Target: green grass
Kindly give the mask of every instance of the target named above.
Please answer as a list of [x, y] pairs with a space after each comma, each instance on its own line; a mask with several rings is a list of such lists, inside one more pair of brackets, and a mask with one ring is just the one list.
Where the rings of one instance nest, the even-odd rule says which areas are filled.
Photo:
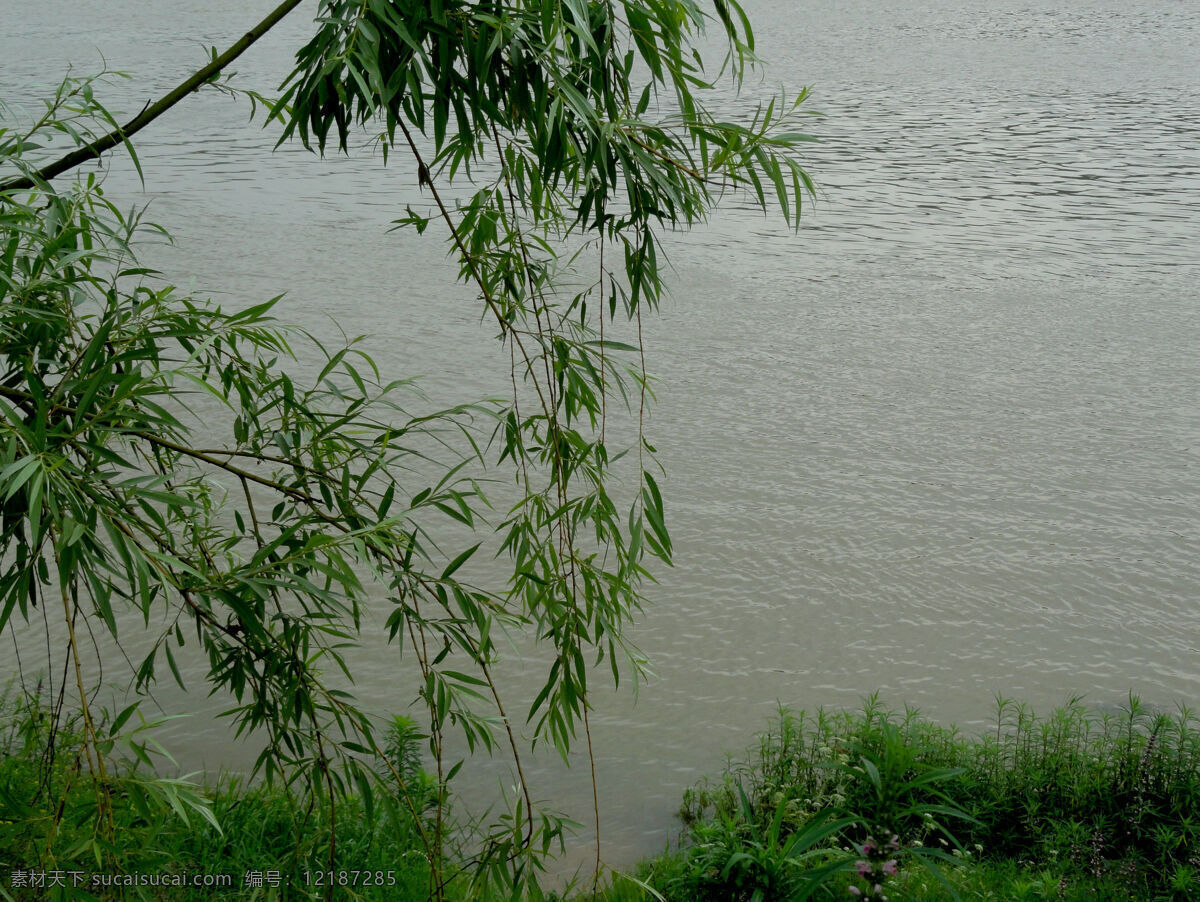
[[[142, 765], [108, 770], [109, 814], [97, 804], [98, 790], [79, 758], [79, 737], [69, 729], [57, 731], [51, 744], [50, 719], [43, 709], [11, 705], [3, 712], [7, 730], [0, 733], [0, 897], [19, 900], [50, 899], [322, 899], [330, 870], [336, 882], [352, 879], [361, 885], [335, 889], [337, 899], [388, 900], [426, 899], [430, 869], [417, 820], [399, 803], [376, 792], [369, 812], [359, 796], [346, 796], [336, 808], [336, 843], [330, 843], [332, 821], [327, 801], [295, 799], [284, 786], [249, 786], [236, 778], [221, 778], [203, 788], [154, 776]], [[229, 889], [179, 886], [111, 886], [92, 882], [113, 873], [151, 875], [159, 882], [174, 875], [232, 875]], [[79, 886], [51, 886], [13, 887], [16, 871], [61, 875], [64, 884], [75, 884], [71, 871], [82, 874]], [[411, 768], [416, 756], [404, 752], [408, 740], [394, 732], [400, 767]]]
[[[999, 699], [995, 727], [984, 736], [968, 737], [909, 712], [886, 712], [872, 697], [861, 712], [781, 713], [746, 757], [729, 763], [721, 777], [687, 790], [679, 814], [685, 828], [679, 846], [641, 864], [630, 879], [618, 877], [603, 895], [608, 902], [631, 902], [660, 897], [671, 902], [742, 902], [801, 897], [802, 893], [778, 894], [771, 881], [784, 862], [756, 853], [751, 867], [743, 853], [763, 846], [757, 838], [774, 822], [782, 826], [775, 850], [818, 817], [847, 816], [855, 821], [808, 852], [811, 857], [789, 868], [827, 866], [831, 873], [812, 893], [813, 898], [851, 899], [850, 886], [871, 899], [876, 879], [890, 900], [1147, 900], [1171, 902], [1200, 898], [1200, 730], [1187, 710], [1171, 716], [1146, 710], [1132, 696], [1128, 708], [1110, 715], [1090, 712], [1076, 700], [1042, 718], [1024, 706]], [[864, 855], [862, 843], [895, 833], [898, 851]], [[879, 865], [891, 854], [899, 873], [880, 877]], [[853, 870], [857, 860], [875, 869], [870, 880], [859, 879]]]
[[[913, 711], [889, 712], [871, 698], [861, 712], [781, 713], [742, 760], [730, 761], [722, 774], [685, 792], [679, 814], [685, 830], [679, 845], [643, 862], [630, 876], [616, 875], [599, 896], [606, 902], [767, 902], [796, 899], [882, 898], [928, 902], [1045, 900], [1181, 902], [1200, 897], [1200, 729], [1188, 711], [1171, 716], [1145, 710], [1134, 698], [1123, 711], [1098, 715], [1075, 701], [1043, 718], [1016, 703], [1000, 700], [994, 728], [974, 738], [929, 722]], [[0, 895], [19, 900], [90, 897], [9, 886], [13, 870], [234, 875], [235, 886], [223, 892], [204, 888], [93, 889], [91, 899], [324, 898], [312, 875], [330, 870], [331, 818], [327, 803], [293, 798], [284, 786], [251, 786], [229, 777], [199, 788], [158, 777], [134, 754], [128, 767], [110, 775], [111, 825], [98, 809], [96, 788], [78, 756], [79, 737], [64, 729], [54, 737], [55, 756], [48, 760], [50, 718], [43, 709], [9, 706], [0, 729]], [[419, 820], [384, 792], [371, 804], [351, 794], [338, 805], [332, 870], [379, 873], [385, 884], [336, 889], [335, 899], [426, 899], [430, 869]], [[412, 785], [421, 785], [413, 731], [398, 729], [388, 753]], [[247, 875], [260, 875], [262, 886], [244, 886]]]

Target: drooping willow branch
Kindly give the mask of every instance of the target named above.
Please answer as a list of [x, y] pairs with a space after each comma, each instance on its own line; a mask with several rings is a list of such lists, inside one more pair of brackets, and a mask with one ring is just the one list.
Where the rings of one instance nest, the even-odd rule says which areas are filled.
[[[150, 566], [169, 584], [178, 590], [183, 601], [198, 620], [222, 633], [232, 642], [253, 653], [243, 632], [220, 622], [211, 611], [197, 602], [164, 557], [147, 548], [137, 534], [139, 532], [165, 554], [172, 553], [170, 540], [116, 497], [108, 499], [119, 507], [127, 523], [117, 518], [111, 524], [139, 549]], [[305, 505], [313, 515], [346, 533], [352, 532], [349, 525], [326, 514], [321, 508], [321, 501], [313, 495], [224, 462], [215, 456], [230, 453], [225, 451], [198, 451], [144, 430], [127, 430], [120, 433], [126, 438], [150, 443], [192, 459], [224, 470], [241, 480], [244, 488], [250, 480]], [[360, 716], [333, 693], [307, 667], [303, 667], [303, 678], [309, 688], [319, 694], [329, 706], [350, 722], [393, 776], [427, 846], [430, 842], [420, 818], [420, 809], [408, 792], [403, 779], [385, 752], [370, 736], [361, 723]], [[19, 408], [32, 415], [37, 405], [32, 394], [0, 385], [0, 396], [17, 403]], [[404, 566], [402, 554], [394, 547], [371, 543], [370, 552], [398, 567]], [[326, 785], [331, 781], [328, 769], [329, 757], [322, 740], [323, 728], [314, 722], [313, 731], [318, 744], [319, 762]], [[431, 581], [414, 573], [415, 586], [437, 601], [437, 594]], [[77, 408], [58, 403], [49, 405], [49, 413], [71, 417], [79, 412]], [[268, 635], [267, 640], [282, 654], [294, 653]], [[92, 747], [97, 743], [95, 730], [85, 710]], [[76, 653], [76, 670], [82, 698], [82, 679]], [[93, 773], [98, 767], [103, 775], [103, 760], [91, 765]], [[328, 478], [322, 473], [311, 471], [322, 478]], [[63, 604], [67, 604], [65, 583]], [[253, 503], [248, 499], [253, 518]], [[153, 468], [153, 462], [147, 458], [147, 464]]]
[[[453, 876], [442, 863], [443, 803], [457, 767], [443, 773], [443, 728], [461, 718], [469, 743], [482, 734], [490, 751], [498, 731], [470, 705], [490, 692], [515, 759], [527, 820], [518, 811], [473, 863], [481, 881], [529, 881], [524, 863], [500, 878], [487, 871], [536, 852], [534, 814], [515, 733], [489, 667], [496, 655], [490, 631], [495, 623], [536, 627], [539, 641], [554, 642], [556, 662], [526, 719], [545, 709], [533, 742], [548, 738], [565, 757], [580, 717], [587, 740], [597, 841], [593, 889], [600, 875], [599, 800], [591, 738], [586, 649], [614, 656], [640, 596], [644, 554], [670, 561], [662, 501], [642, 459], [647, 384], [640, 308], [662, 296], [655, 235], [658, 226], [695, 223], [710, 209], [716, 186], [782, 184], [786, 166], [772, 154], [791, 140], [770, 138], [775, 121], [748, 129], [715, 121], [702, 107], [671, 126], [641, 123], [647, 103], [632, 107], [633, 57], [619, 54], [621, 24], [653, 69], [668, 64], [654, 81], [675, 85], [688, 108], [701, 71], [679, 54], [702, 15], [695, 0], [627, 0], [578, 4], [545, 0], [443, 4], [323, 0], [318, 35], [302, 51], [269, 116], [321, 145], [335, 123], [344, 143], [347, 125], [386, 112], [389, 125], [385, 149], [406, 143], [439, 212], [409, 219], [421, 229], [440, 215], [461, 258], [460, 280], [475, 285], [509, 346], [513, 398], [497, 431], [526, 494], [495, 533], [514, 562], [507, 590], [480, 590], [450, 578], [482, 543], [455, 557], [441, 573], [410, 564], [414, 554], [433, 564], [423, 544], [433, 537], [417, 514], [437, 508], [477, 531], [470, 495], [489, 502], [453, 466], [440, 483], [413, 496], [404, 514], [388, 517], [395, 491], [404, 487], [391, 444], [402, 431], [357, 412], [377, 401], [350, 367], [361, 397], [346, 398], [334, 384], [335, 409], [292, 400], [292, 382], [270, 362], [251, 372], [235, 353], [223, 370], [221, 347], [175, 371], [205, 383], [236, 410], [229, 383], [236, 383], [243, 403], [230, 448], [192, 446], [188, 429], [168, 414], [139, 410], [137, 398], [175, 394], [152, 341], [153, 368], [130, 338], [134, 374], [118, 369], [126, 358], [101, 336], [76, 349], [63, 344], [52, 393], [34, 371], [22, 393], [17, 372], [0, 387], [16, 431], [33, 422], [55, 428], [54, 444], [31, 442], [10, 482], [69, 460], [73, 471], [130, 446], [171, 493], [127, 491], [102, 473], [105, 518], [116, 518], [114, 544], [132, 543], [154, 575], [128, 577], [182, 596], [175, 620], [193, 614], [208, 646], [231, 651], [230, 669], [240, 680], [273, 655], [298, 668], [296, 678], [254, 683], [256, 702], [302, 701], [308, 709], [273, 724], [266, 707], [239, 709], [243, 726], [268, 727], [278, 768], [308, 762], [314, 800], [339, 750], [322, 731], [348, 717], [350, 732], [371, 733], [368, 717], [324, 688], [294, 643], [312, 637], [347, 671], [323, 618], [359, 619], [363, 588], [355, 571], [367, 567], [397, 595], [389, 642], [407, 632], [423, 675], [439, 794], [431, 836], [422, 830], [431, 865], [431, 896], [440, 900]], [[604, 318], [615, 318], [618, 297], [637, 324], [637, 350], [638, 468], [642, 473], [627, 525], [608, 493], [612, 471], [605, 441], [610, 373]], [[119, 144], [212, 77], [296, 5], [287, 0], [252, 33], [122, 128], [103, 111], [70, 156], [42, 170], [13, 158], [25, 179], [0, 183], [6, 202], [35, 222], [38, 213], [11, 192], [22, 185], [54, 195], [46, 180]], [[563, 307], [559, 247], [579, 227], [600, 239], [600, 340], [597, 350], [588, 316], [589, 287]], [[214, 474], [238, 480], [250, 521], [227, 533], [221, 519], [193, 518], [183, 493], [194, 491], [206, 507], [216, 496], [196, 487]], [[461, 207], [451, 197], [456, 167], [484, 157], [488, 137], [496, 146], [501, 177]], [[264, 628], [277, 592], [310, 593], [323, 623], [278, 612], [279, 630]], [[123, 299], [118, 290], [50, 255], [65, 272], [59, 283]], [[248, 539], [258, 546], [254, 559], [224, 568], [209, 554], [208, 539], [226, 553]], [[484, 680], [440, 667], [447, 653], [462, 650]], [[605, 239], [624, 255], [628, 286], [605, 268]], [[279, 745], [295, 735], [307, 757], [283, 762]], [[261, 518], [254, 505], [259, 494], [275, 496], [280, 513]], [[522, 417], [518, 372], [530, 382], [531, 412]], [[177, 492], [170, 481], [176, 470], [203, 475]], [[105, 354], [109, 369], [87, 377], [94, 354]], [[109, 561], [100, 535], [87, 565]], [[116, 380], [140, 377], [138, 393], [112, 388]], [[243, 691], [214, 665], [209, 680]], [[633, 408], [621, 371], [613, 366], [611, 378]], [[417, 142], [428, 135], [426, 113], [432, 114], [433, 154]], [[208, 330], [189, 315], [182, 335]], [[619, 5], [657, 26], [619, 17]], [[547, 844], [563, 823], [540, 827]], [[225, 381], [223, 394], [210, 379], [214, 366]], [[64, 246], [47, 225], [46, 247]], [[355, 436], [360, 429], [377, 436], [372, 446]], [[90, 408], [99, 391], [107, 401], [100, 412]], [[313, 572], [337, 583], [313, 587]], [[224, 596], [236, 620], [222, 622]], [[80, 216], [79, 231], [86, 236], [93, 221]], [[486, 454], [466, 435], [480, 464]], [[446, 145], [448, 121], [460, 130]], [[119, 461], [142, 477], [143, 466]], [[422, 813], [407, 799], [419, 828]]]

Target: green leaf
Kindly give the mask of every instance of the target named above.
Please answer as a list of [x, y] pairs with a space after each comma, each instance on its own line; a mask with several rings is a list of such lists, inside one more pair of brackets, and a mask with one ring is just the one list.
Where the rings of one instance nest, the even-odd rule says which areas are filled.
[[476, 543], [475, 545], [467, 549], [454, 558], [441, 574], [440, 579], [447, 580], [472, 556], [482, 543]]

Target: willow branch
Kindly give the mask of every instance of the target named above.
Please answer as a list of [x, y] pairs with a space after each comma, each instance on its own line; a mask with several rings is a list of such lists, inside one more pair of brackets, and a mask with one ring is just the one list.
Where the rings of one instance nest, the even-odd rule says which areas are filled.
[[103, 153], [124, 142], [169, 110], [183, 99], [219, 74], [303, 1], [286, 0], [248, 31], [233, 45], [157, 101], [151, 104], [128, 122], [96, 140], [65, 155], [58, 160], [29, 175], [10, 179], [0, 183], [0, 191], [31, 189], [41, 182], [46, 182], [92, 159], [100, 157]]
[[[418, 164], [419, 184], [428, 186], [455, 245], [471, 276], [480, 289], [485, 304], [492, 312], [502, 331], [510, 335], [524, 359], [527, 373], [533, 374], [534, 365], [520, 338], [520, 332], [514, 329], [480, 274], [474, 257], [467, 249], [458, 229], [433, 181], [429, 170], [404, 119], [400, 118], [398, 123], [412, 154]], [[532, 382], [541, 402], [542, 408], [549, 422], [553, 420], [554, 406], [548, 403], [540, 383], [534, 375]]]

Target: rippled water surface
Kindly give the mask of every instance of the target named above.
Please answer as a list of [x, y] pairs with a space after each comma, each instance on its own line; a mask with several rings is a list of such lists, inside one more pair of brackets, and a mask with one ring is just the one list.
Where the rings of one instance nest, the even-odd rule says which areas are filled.
[[[651, 365], [662, 381], [649, 429], [663, 453], [678, 566], [663, 574], [634, 636], [658, 675], [638, 694], [600, 698], [597, 741], [607, 859], [619, 865], [664, 844], [682, 788], [748, 742], [776, 705], [851, 705], [868, 691], [968, 726], [984, 721], [996, 692], [1047, 707], [1077, 693], [1106, 706], [1135, 691], [1153, 705], [1200, 702], [1200, 366], [1200, 6], [1177, 2], [930, 2], [796, 3], [792, 0], [747, 0], [769, 68], [749, 95], [812, 84], [809, 167], [821, 190], [797, 234], [730, 197], [708, 227], [671, 240], [675, 293], [651, 328]], [[363, 156], [322, 161], [291, 148], [267, 156], [272, 138], [245, 124], [246, 106], [203, 94], [144, 134], [140, 144], [155, 216], [172, 226], [180, 245], [156, 261], [199, 289], [241, 302], [289, 292], [285, 316], [321, 332], [369, 333], [371, 349], [397, 373], [427, 373], [431, 393], [465, 400], [486, 390], [488, 366], [503, 367], [467, 296], [445, 286], [454, 273], [440, 246], [385, 234], [387, 223], [418, 197], [411, 171]], [[131, 109], [172, 83], [212, 43], [225, 44], [271, 4], [217, 3], [150, 11], [132, 2], [26, 2], [0, 1], [0, 88], [6, 101], [54, 78], [58, 61], [88, 69], [102, 50], [112, 65], [142, 76], [123, 101]], [[249, 85], [270, 91], [309, 26], [298, 19], [236, 66]], [[547, 763], [538, 777], [542, 797], [578, 814], [591, 808], [584, 771], [565, 774]], [[208, 766], [244, 763], [217, 730], [200, 719], [176, 731]], [[376, 649], [363, 659], [361, 692], [386, 711], [394, 693], [394, 655]], [[137, 182], [119, 166], [109, 190], [134, 195]], [[732, 116], [750, 102], [724, 92], [713, 103]], [[499, 763], [477, 780], [493, 786], [505, 769]]]

